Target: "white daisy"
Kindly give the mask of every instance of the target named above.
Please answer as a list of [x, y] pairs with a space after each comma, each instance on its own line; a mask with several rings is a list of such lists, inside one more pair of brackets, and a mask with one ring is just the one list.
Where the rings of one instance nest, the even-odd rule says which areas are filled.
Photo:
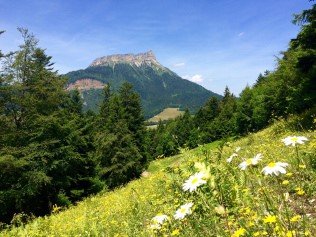
[[235, 150], [235, 152], [239, 152], [239, 151], [241, 148], [242, 147], [237, 147]]
[[235, 153], [233, 153], [230, 157], [225, 160], [229, 163], [234, 159], [232, 158], [239, 156]]
[[245, 170], [248, 166], [253, 165], [253, 166], [258, 164], [258, 162], [262, 159], [262, 155], [263, 154], [259, 153], [253, 158], [251, 158], [246, 160], [241, 163], [240, 163], [238, 167], [242, 170]]
[[201, 185], [206, 183], [205, 176], [207, 175], [203, 172], [199, 172], [189, 177], [189, 179], [185, 181], [185, 183], [183, 185], [183, 190], [185, 191], [189, 190], [191, 192], [196, 190], [197, 188], [197, 187], [201, 186]]
[[160, 214], [156, 215], [156, 216], [152, 218], [152, 222], [150, 226], [148, 227], [151, 229], [156, 230], [161, 229], [161, 227], [164, 222], [164, 221], [168, 220], [168, 216], [163, 214]]
[[174, 216], [175, 219], [182, 219], [187, 215], [188, 215], [192, 213], [191, 208], [193, 205], [193, 203], [189, 203], [185, 204], [181, 206], [180, 207], [176, 212]]
[[157, 223], [154, 223], [150, 225], [149, 228], [153, 230], [157, 230], [161, 229], [161, 225]]
[[295, 146], [297, 144], [304, 144], [305, 141], [309, 141], [308, 140], [306, 137], [302, 136], [289, 136], [283, 139], [282, 140], [286, 146], [291, 146], [289, 145]]
[[264, 173], [266, 175], [273, 175], [273, 174], [277, 176], [281, 173], [284, 174], [286, 173], [285, 167], [289, 166], [288, 165], [288, 163], [282, 162], [272, 162], [267, 165], [267, 166], [262, 169], [262, 173]]
[[154, 223], [163, 224], [164, 221], [168, 219], [168, 216], [163, 214], [160, 214], [156, 215], [156, 216], [152, 218], [152, 220]]

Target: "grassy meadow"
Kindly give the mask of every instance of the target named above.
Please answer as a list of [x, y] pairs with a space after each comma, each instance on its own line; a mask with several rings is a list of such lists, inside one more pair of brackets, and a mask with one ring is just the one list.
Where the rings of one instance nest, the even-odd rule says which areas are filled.
[[[229, 236], [233, 237], [246, 236], [282, 236], [286, 237], [297, 236], [316, 236], [316, 160], [315, 156], [316, 146], [316, 131], [294, 132], [289, 124], [284, 122], [279, 122], [260, 132], [249, 135], [236, 141], [224, 142], [217, 142], [201, 146], [193, 150], [183, 150], [180, 155], [151, 162], [145, 176], [111, 192], [105, 192], [89, 198], [66, 210], [61, 210], [56, 206], [53, 215], [35, 219], [27, 224], [0, 232], [0, 236], [51, 236], [121, 236]], [[281, 140], [289, 136], [305, 136], [309, 141], [302, 140], [303, 144], [287, 145]], [[270, 170], [280, 164], [282, 168], [274, 170], [278, 175], [264, 173]]]
[[158, 123], [159, 121], [163, 121], [177, 118], [178, 117], [181, 115], [183, 115], [184, 111], [181, 111], [177, 108], [165, 108], [163, 111], [151, 118], [146, 121], [151, 122]]

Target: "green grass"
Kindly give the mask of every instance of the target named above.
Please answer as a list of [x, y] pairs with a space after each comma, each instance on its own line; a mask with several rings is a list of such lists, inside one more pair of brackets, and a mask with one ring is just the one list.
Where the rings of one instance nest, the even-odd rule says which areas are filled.
[[[316, 200], [316, 135], [316, 131], [296, 132], [290, 131], [285, 122], [280, 122], [265, 130], [230, 143], [217, 142], [201, 146], [193, 150], [183, 150], [181, 154], [173, 157], [153, 161], [148, 168], [149, 176], [141, 178], [111, 192], [101, 194], [91, 197], [64, 211], [59, 211], [56, 207], [56, 212], [50, 216], [38, 218], [25, 225], [0, 232], [0, 236], [175, 236], [286, 236], [315, 236], [316, 216], [315, 206]], [[209, 169], [210, 178], [194, 192], [183, 191], [182, 185], [190, 176], [199, 171], [195, 166], [197, 161], [205, 165], [204, 169]], [[260, 172], [271, 161], [280, 161], [289, 163], [285, 174], [277, 176], [266, 176]], [[280, 140], [290, 135], [306, 136], [310, 141], [296, 147], [287, 147]], [[175, 220], [173, 216], [178, 207], [189, 202], [193, 203], [192, 212], [182, 220]], [[245, 158], [253, 158], [257, 153], [262, 153], [263, 157], [256, 166], [249, 166], [244, 171], [237, 167]], [[151, 219], [159, 213], [165, 214], [170, 218], [162, 224], [158, 230], [151, 230], [150, 225], [155, 224]], [[242, 148], [230, 164], [225, 160], [233, 153], [238, 146]]]
[[159, 123], [157, 122], [162, 121], [173, 119], [174, 119], [184, 114], [184, 111], [181, 111], [177, 108], [165, 108], [163, 111], [151, 118], [146, 121], [151, 122]]

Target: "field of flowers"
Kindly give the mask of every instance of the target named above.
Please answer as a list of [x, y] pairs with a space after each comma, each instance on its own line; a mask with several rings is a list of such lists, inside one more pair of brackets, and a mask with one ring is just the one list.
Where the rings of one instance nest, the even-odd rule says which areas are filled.
[[146, 176], [112, 192], [105, 193], [89, 198], [75, 206], [63, 211], [56, 207], [55, 213], [48, 217], [38, 218], [26, 225], [0, 232], [0, 236], [126, 236], [229, 236], [233, 237], [246, 236], [280, 236], [285, 237], [316, 236], [316, 131], [292, 132], [286, 122], [279, 122], [265, 130], [238, 140], [234, 142], [226, 142], [209, 144], [190, 151], [183, 151], [181, 155], [155, 161], [150, 166]]

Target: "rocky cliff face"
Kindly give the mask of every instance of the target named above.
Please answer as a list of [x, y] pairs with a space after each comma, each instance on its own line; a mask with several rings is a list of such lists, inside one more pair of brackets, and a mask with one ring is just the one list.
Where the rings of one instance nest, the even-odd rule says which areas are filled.
[[87, 78], [83, 78], [83, 79], [78, 80], [73, 83], [68, 84], [68, 85], [66, 88], [67, 91], [78, 89], [76, 90], [83, 91], [93, 89], [101, 89], [103, 88], [105, 84], [97, 80], [95, 80]]
[[125, 63], [138, 66], [138, 67], [144, 64], [146, 65], [160, 67], [158, 68], [165, 69], [157, 60], [152, 50], [149, 51], [144, 53], [134, 54], [118, 54], [101, 57], [94, 60], [90, 65], [90, 67], [99, 66], [111, 66], [120, 63]]

